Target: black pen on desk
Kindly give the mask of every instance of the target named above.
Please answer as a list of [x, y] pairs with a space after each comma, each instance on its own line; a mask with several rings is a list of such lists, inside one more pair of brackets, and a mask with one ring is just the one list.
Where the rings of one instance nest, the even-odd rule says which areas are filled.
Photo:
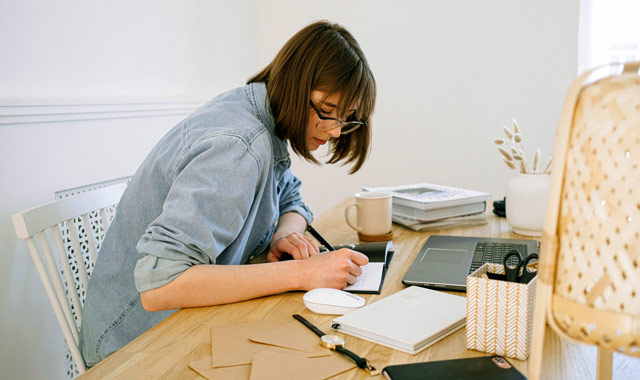
[[335, 248], [326, 240], [321, 236], [317, 230], [310, 225], [307, 226], [307, 231], [324, 246], [330, 251], [335, 251]]

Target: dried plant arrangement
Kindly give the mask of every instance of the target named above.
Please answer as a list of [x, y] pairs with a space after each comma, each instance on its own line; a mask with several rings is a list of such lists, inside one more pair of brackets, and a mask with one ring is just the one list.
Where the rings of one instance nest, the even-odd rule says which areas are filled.
[[536, 149], [531, 164], [529, 164], [522, 145], [522, 132], [516, 120], [512, 119], [513, 130], [506, 126], [501, 127], [507, 139], [498, 138], [493, 141], [497, 147], [498, 152], [500, 153], [504, 163], [511, 169], [515, 170], [523, 174], [550, 174], [552, 158], [549, 157], [543, 170], [541, 164], [541, 148]]

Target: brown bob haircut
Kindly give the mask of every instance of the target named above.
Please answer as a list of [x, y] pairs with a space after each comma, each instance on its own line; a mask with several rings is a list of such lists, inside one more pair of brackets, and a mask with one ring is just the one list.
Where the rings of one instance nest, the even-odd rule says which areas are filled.
[[[340, 94], [337, 115], [343, 120], [357, 120], [365, 124], [351, 133], [329, 141], [329, 149], [331, 156], [327, 163], [336, 163], [344, 159], [344, 164], [353, 163], [349, 173], [354, 173], [362, 166], [368, 155], [371, 137], [370, 119], [373, 112], [376, 98], [376, 84], [363, 52], [354, 37], [344, 27], [323, 20], [314, 23], [297, 32], [283, 47], [269, 65], [262, 71], [248, 80], [248, 83], [265, 81], [272, 114], [275, 121], [275, 132], [278, 137], [289, 141], [294, 152], [309, 161], [319, 165], [319, 163], [307, 148], [307, 128], [310, 110], [310, 92], [316, 90], [326, 92], [328, 96]], [[355, 114], [348, 115], [348, 110], [351, 105], [356, 105]]]

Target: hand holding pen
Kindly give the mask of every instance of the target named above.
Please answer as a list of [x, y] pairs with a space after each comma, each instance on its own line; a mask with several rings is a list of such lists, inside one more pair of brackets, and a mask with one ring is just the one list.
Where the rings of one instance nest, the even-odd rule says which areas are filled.
[[314, 228], [309, 224], [306, 230], [325, 247], [331, 252], [319, 255], [309, 260], [310, 262], [317, 261], [322, 263], [315, 270], [319, 283], [309, 288], [310, 289], [318, 287], [331, 287], [341, 289], [347, 285], [355, 283], [358, 276], [362, 274], [361, 266], [368, 264], [368, 257], [362, 253], [346, 248], [337, 250]]
[[325, 239], [319, 233], [312, 225], [308, 225], [306, 230], [319, 242], [330, 251], [335, 251], [335, 248]]

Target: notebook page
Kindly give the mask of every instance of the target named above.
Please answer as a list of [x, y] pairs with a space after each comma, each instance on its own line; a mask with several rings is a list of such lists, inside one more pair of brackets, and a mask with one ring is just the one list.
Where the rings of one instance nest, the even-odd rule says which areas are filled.
[[380, 287], [382, 279], [384, 266], [384, 262], [371, 262], [365, 266], [361, 266], [362, 271], [362, 275], [358, 277], [356, 283], [348, 286], [342, 289], [348, 291], [377, 291]]

